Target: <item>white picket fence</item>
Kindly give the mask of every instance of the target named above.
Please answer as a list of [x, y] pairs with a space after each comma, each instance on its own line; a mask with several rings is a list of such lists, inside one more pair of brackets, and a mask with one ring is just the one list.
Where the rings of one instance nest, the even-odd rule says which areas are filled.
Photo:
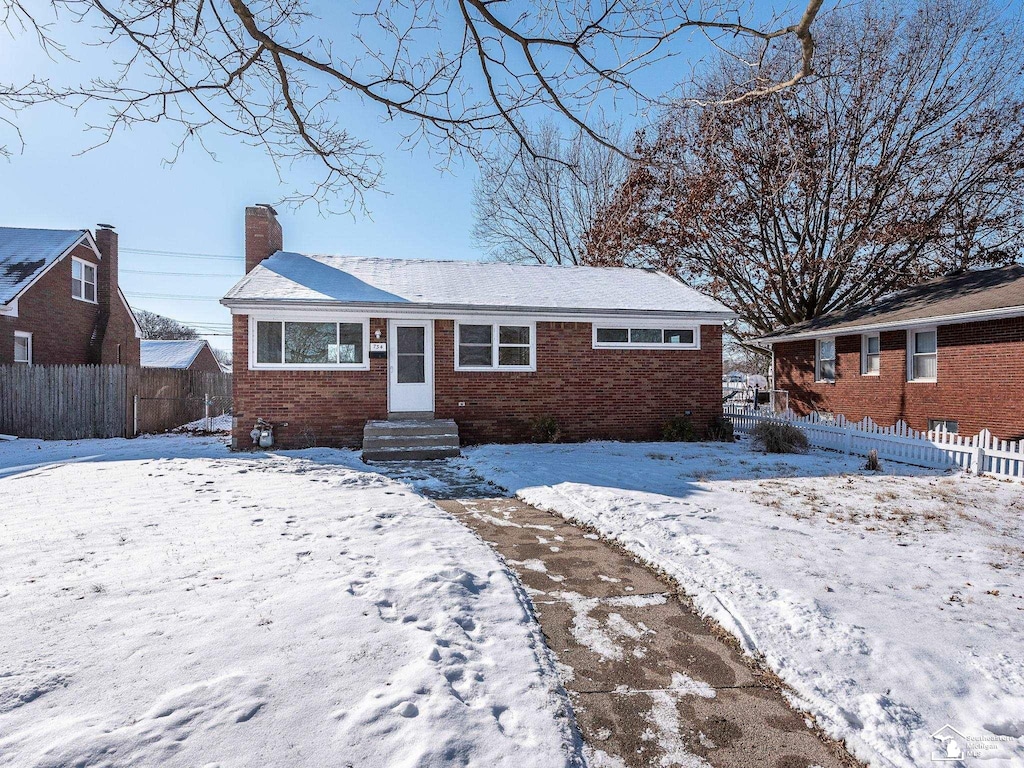
[[891, 427], [881, 427], [868, 418], [856, 423], [850, 422], [839, 414], [834, 420], [821, 418], [816, 412], [800, 418], [791, 411], [779, 414], [725, 405], [725, 415], [731, 419], [737, 432], [750, 433], [760, 421], [788, 423], [802, 429], [812, 446], [857, 455], [866, 455], [871, 448], [876, 450], [880, 459], [933, 468], [956, 466], [973, 473], [1013, 479], [1024, 479], [1024, 446], [1021, 441], [998, 441], [987, 429], [972, 437], [941, 431], [918, 432], [901, 420]]

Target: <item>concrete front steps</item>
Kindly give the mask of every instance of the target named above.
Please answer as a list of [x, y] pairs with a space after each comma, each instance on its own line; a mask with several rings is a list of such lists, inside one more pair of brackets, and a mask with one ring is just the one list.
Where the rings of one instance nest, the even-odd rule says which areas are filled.
[[440, 459], [460, 456], [460, 444], [458, 428], [453, 419], [394, 419], [365, 422], [364, 431], [362, 459], [366, 461], [416, 461]]

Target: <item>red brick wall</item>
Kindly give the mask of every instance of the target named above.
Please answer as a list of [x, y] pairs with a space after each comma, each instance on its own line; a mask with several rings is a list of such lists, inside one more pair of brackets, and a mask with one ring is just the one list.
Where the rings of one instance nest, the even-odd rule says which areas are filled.
[[881, 368], [879, 376], [860, 376], [860, 335], [837, 337], [836, 383], [814, 383], [814, 340], [775, 344], [775, 387], [788, 391], [792, 409], [803, 415], [813, 410], [830, 411], [856, 421], [868, 416], [884, 427], [902, 419], [916, 429], [926, 429], [929, 419], [958, 420], [960, 433], [972, 435], [986, 427], [1003, 440], [1024, 438], [1024, 318], [1001, 320], [938, 327], [937, 382], [906, 382], [906, 330], [881, 332]]
[[529, 441], [532, 419], [551, 416], [557, 421], [564, 440], [573, 441], [602, 438], [629, 440], [657, 439], [666, 420], [690, 410], [697, 430], [702, 431], [711, 417], [721, 413], [721, 378], [722, 366], [721, 327], [702, 326], [700, 351], [668, 350], [593, 350], [591, 323], [537, 323], [537, 372], [460, 372], [454, 370], [454, 321], [435, 321], [435, 414], [440, 418], [454, 418], [459, 425], [462, 443]]
[[[288, 426], [275, 428], [275, 441], [284, 447], [328, 446], [339, 447], [357, 447], [361, 444], [363, 427], [367, 419], [387, 418], [387, 359], [370, 359], [370, 371], [301, 371], [249, 370], [248, 337], [248, 316], [233, 315], [233, 400], [234, 414], [233, 445], [241, 450], [251, 446], [250, 433], [258, 416], [278, 425], [287, 422]], [[378, 329], [385, 335], [386, 323], [375, 318], [370, 324], [371, 334]]]
[[26, 331], [33, 334], [33, 363], [41, 365], [89, 363], [89, 344], [99, 311], [99, 305], [74, 299], [71, 294], [71, 255], [75, 256], [95, 265], [99, 264], [94, 252], [88, 246], [80, 245], [69, 255], [56, 264], [18, 300], [19, 317], [0, 316], [0, 365], [13, 362], [14, 331]]
[[102, 364], [120, 364], [134, 366], [139, 366], [141, 359], [141, 348], [140, 341], [135, 334], [135, 327], [129, 312], [119, 297], [115, 295], [111, 307], [111, 312], [103, 342], [102, 351]]
[[211, 372], [216, 373], [222, 370], [213, 353], [209, 346], [204, 346], [203, 348], [189, 367], [189, 370], [198, 371]]
[[[702, 326], [700, 351], [664, 350], [593, 350], [590, 323], [537, 323], [537, 372], [458, 372], [454, 370], [454, 322], [435, 320], [435, 416], [457, 420], [463, 443], [529, 440], [531, 419], [548, 416], [556, 418], [565, 441], [596, 438], [657, 439], [666, 420], [690, 410], [697, 429], [702, 431], [710, 417], [721, 413], [721, 327]], [[251, 445], [249, 434], [257, 416], [290, 425], [274, 432], [279, 445], [286, 447], [309, 445], [359, 446], [365, 420], [387, 416], [387, 360], [371, 359], [371, 371], [249, 371], [248, 366], [248, 317], [234, 316], [234, 399], [237, 419], [233, 436], [239, 449]], [[371, 334], [378, 329], [385, 334], [385, 320], [371, 320]]]

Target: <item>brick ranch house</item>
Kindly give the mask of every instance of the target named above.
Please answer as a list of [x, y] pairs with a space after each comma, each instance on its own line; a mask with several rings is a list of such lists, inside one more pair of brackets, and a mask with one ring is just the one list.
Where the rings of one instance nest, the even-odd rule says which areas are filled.
[[111, 226], [100, 225], [94, 235], [87, 230], [59, 230], [0, 227], [0, 364], [112, 364], [139, 365], [141, 330], [118, 285], [118, 236]]
[[788, 391], [790, 408], [802, 415], [813, 411], [843, 415], [856, 422], [867, 416], [883, 427], [902, 419], [916, 430], [943, 429], [972, 435], [987, 427], [999, 439], [1014, 440], [1024, 437], [1024, 265], [1013, 265], [995, 269], [965, 272], [939, 278], [886, 297], [871, 305], [860, 306], [785, 328], [757, 341], [773, 351], [774, 388]]
[[196, 340], [142, 340], [141, 345], [141, 364], [143, 368], [154, 368], [186, 370], [218, 373], [224, 371], [216, 358], [210, 345], [205, 339]]
[[303, 255], [284, 251], [282, 229], [271, 207], [246, 208], [246, 276], [221, 299], [233, 315], [234, 448], [251, 446], [250, 432], [258, 416], [276, 424], [276, 446], [360, 446], [367, 421], [405, 417], [453, 419], [463, 441], [474, 443], [529, 440], [535, 419], [554, 418], [564, 440], [657, 438], [669, 417], [689, 415], [698, 431], [721, 412], [722, 324], [734, 315], [724, 306], [664, 274], [639, 269], [541, 266]]

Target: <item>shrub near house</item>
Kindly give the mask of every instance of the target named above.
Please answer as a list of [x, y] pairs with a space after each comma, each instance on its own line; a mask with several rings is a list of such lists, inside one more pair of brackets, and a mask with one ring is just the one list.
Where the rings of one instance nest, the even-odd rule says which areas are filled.
[[234, 446], [249, 446], [249, 433], [258, 417], [276, 423], [277, 444], [359, 445], [366, 420], [399, 416], [455, 420], [462, 438], [471, 442], [529, 440], [542, 419], [557, 425], [559, 441], [595, 438], [656, 439], [668, 418], [687, 415], [701, 434], [721, 410], [722, 324], [733, 315], [726, 307], [664, 274], [641, 269], [533, 266], [492, 263], [312, 256], [283, 251], [282, 229], [271, 207], [257, 206], [246, 209], [246, 276], [221, 300], [233, 313]]
[[1024, 436], [1024, 292], [1024, 265], [1014, 265], [1002, 268], [961, 273], [940, 278], [890, 296], [870, 306], [860, 306], [780, 330], [759, 340], [773, 349], [774, 387], [788, 391], [790, 407], [802, 415], [814, 411], [842, 414], [854, 422], [867, 417], [886, 427], [901, 419], [917, 430], [944, 429], [972, 435], [986, 428], [1002, 439], [1015, 440]]

